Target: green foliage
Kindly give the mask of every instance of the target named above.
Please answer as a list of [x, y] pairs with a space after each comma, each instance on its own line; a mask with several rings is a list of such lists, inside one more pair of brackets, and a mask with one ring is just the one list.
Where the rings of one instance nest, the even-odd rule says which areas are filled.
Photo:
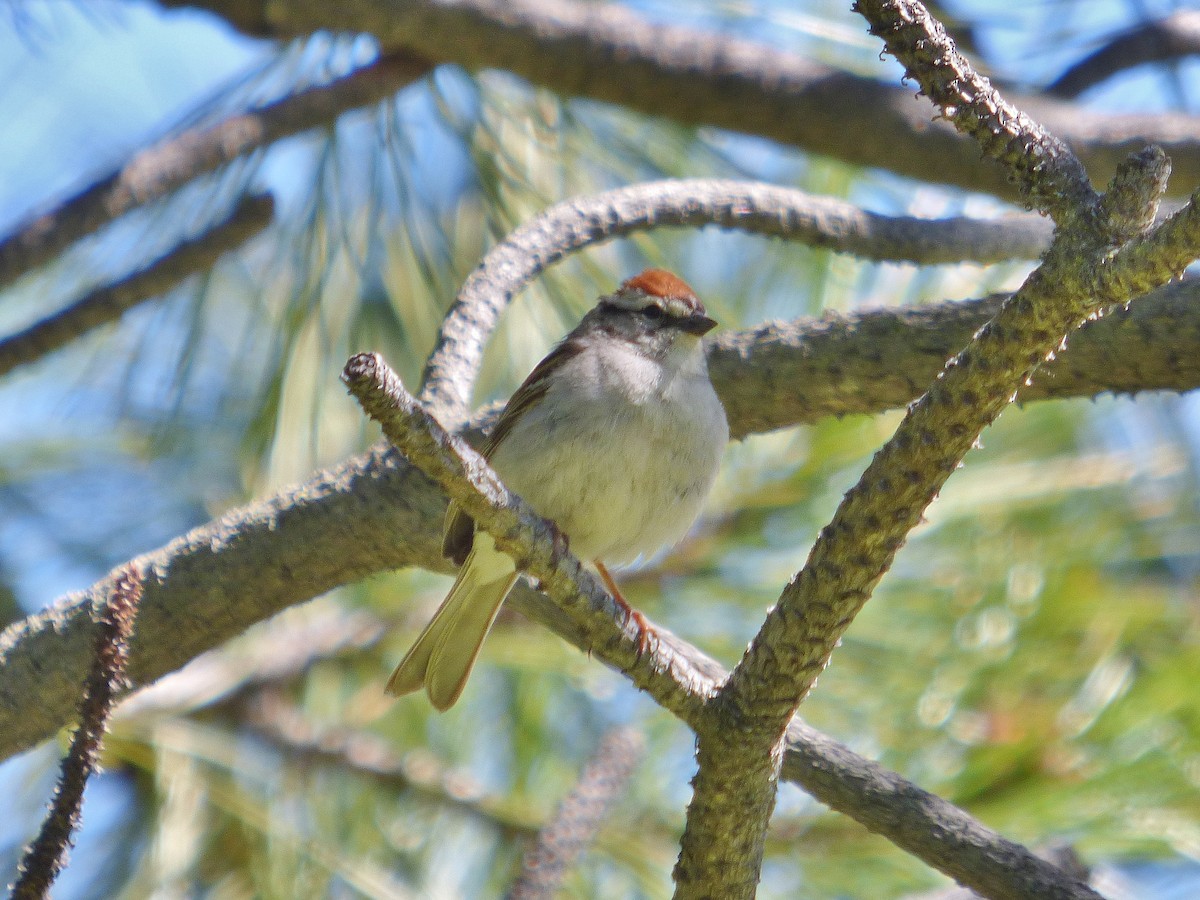
[[[1175, 420], [1186, 413], [1176, 397], [1033, 405], [1009, 410], [959, 471], [850, 631], [802, 712], [809, 722], [970, 811], [1005, 835], [1038, 846], [1064, 838], [1091, 860], [1195, 854], [1200, 846], [1200, 694], [1200, 622], [1195, 603], [1197, 509], [1194, 453]], [[461, 704], [435, 716], [419, 697], [391, 703], [380, 692], [386, 673], [446, 590], [444, 577], [406, 571], [353, 586], [256, 629], [218, 654], [237, 672], [221, 692], [132, 714], [115, 723], [106, 764], [126, 776], [120, 808], [130, 872], [118, 871], [104, 896], [315, 897], [498, 896], [510, 881], [526, 841], [549, 818], [609, 725], [636, 723], [649, 749], [566, 894], [579, 897], [666, 897], [693, 765], [691, 733], [608, 670], [512, 613], [503, 613]], [[156, 484], [178, 514], [164, 536], [362, 449], [374, 438], [336, 378], [350, 352], [377, 348], [413, 387], [453, 292], [489, 245], [554, 199], [662, 174], [729, 175], [751, 167], [753, 153], [718, 136], [535, 92], [502, 76], [441, 72], [376, 110], [344, 117], [329, 133], [295, 139], [223, 178], [242, 187], [289, 153], [298, 195], [272, 235], [157, 311], [129, 316], [107, 359], [69, 350], [67, 394], [86, 383], [107, 400], [114, 456], [171, 466]], [[623, 580], [632, 603], [731, 666], [841, 497], [898, 420], [889, 414], [832, 421], [753, 438], [731, 448], [705, 518], [689, 542]], [[600, 292], [643, 264], [668, 264], [687, 274], [726, 328], [834, 309], [984, 294], [1020, 278], [1013, 268], [869, 266], [847, 258], [739, 236], [653, 233], [564, 262], [517, 300], [488, 349], [478, 400], [504, 396]], [[895, 896], [941, 883], [921, 864], [789, 787], [782, 792], [764, 871], [763, 897]], [[387, 627], [284, 675], [240, 662], [289, 642], [297, 623], [332, 610], [340, 617], [365, 612]], [[886, 197], [899, 212], [931, 201], [877, 175], [776, 150], [773, 175], [818, 193]], [[410, 128], [418, 96], [438, 113], [443, 140], [469, 163], [451, 199], [431, 197]], [[51, 458], [62, 474], [97, 451], [78, 436], [6, 456], [3, 487], [20, 497]], [[146, 548], [117, 529], [61, 538], [61, 552], [94, 568]], [[299, 717], [324, 752], [278, 726]], [[955, 212], [966, 201], [939, 194], [938, 210]]]

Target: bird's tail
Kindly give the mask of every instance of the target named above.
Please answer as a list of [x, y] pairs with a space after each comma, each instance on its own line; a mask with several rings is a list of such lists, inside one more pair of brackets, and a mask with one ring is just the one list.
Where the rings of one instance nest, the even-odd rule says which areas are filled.
[[[433, 618], [392, 674], [386, 686], [387, 693], [400, 697], [425, 687], [433, 707], [445, 711], [460, 697], [483, 642], [503, 602], [516, 580], [517, 574], [510, 558], [501, 554], [477, 552], [484, 548], [476, 547], [465, 562], [452, 588]], [[493, 554], [501, 556], [507, 563], [498, 573], [490, 558]]]

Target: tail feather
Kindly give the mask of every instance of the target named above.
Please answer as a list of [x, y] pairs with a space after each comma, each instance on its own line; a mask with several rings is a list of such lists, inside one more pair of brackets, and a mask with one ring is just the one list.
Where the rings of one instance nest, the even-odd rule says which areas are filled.
[[504, 601], [518, 576], [514, 573], [506, 578], [477, 585], [469, 598], [458, 605], [454, 618], [442, 631], [433, 650], [426, 672], [425, 686], [432, 705], [439, 710], [446, 710], [458, 700], [465, 686], [483, 643]]
[[393, 672], [385, 689], [390, 695], [401, 696], [425, 688], [434, 707], [442, 711], [453, 705], [461, 694], [486, 636], [503, 601], [518, 578], [510, 558], [496, 553], [506, 564], [498, 568], [490, 553], [480, 555], [478, 546], [466, 561], [449, 593], [431, 621]]

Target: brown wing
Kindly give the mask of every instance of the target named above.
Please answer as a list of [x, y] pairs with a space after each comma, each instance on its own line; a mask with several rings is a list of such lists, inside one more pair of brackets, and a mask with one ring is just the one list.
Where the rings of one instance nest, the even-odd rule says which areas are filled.
[[[496, 448], [524, 413], [534, 406], [547, 392], [545, 376], [559, 366], [574, 353], [573, 336], [568, 336], [553, 349], [533, 370], [512, 396], [501, 413], [481, 452], [485, 459], [490, 460]], [[472, 518], [452, 502], [447, 511], [443, 535], [443, 555], [458, 565], [463, 565], [472, 547], [474, 534], [474, 523]]]
[[511, 397], [503, 410], [482, 451], [485, 458], [490, 460], [495, 449], [510, 432], [522, 415], [542, 399], [547, 391], [547, 377], [578, 351], [577, 342], [572, 333], [555, 347], [541, 360]]

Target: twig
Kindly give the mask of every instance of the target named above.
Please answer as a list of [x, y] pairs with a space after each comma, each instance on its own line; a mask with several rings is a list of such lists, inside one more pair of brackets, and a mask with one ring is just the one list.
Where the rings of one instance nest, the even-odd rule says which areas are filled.
[[[368, 414], [380, 421], [386, 434], [471, 515], [522, 568], [538, 578], [549, 598], [517, 589], [508, 601], [623, 674], [696, 731], [712, 722], [708, 704], [727, 674], [719, 664], [659, 626], [653, 626], [656, 637], [639, 657], [633, 633], [616, 623], [624, 621], [595, 579], [565, 552], [553, 528], [505, 489], [478, 454], [442, 430], [406, 392], [396, 376], [376, 354], [360, 354], [349, 361], [343, 376]], [[1027, 896], [1031, 885], [1050, 885], [1063, 897], [1097, 899], [1027, 850], [992, 833], [961, 810], [823, 737], [814, 743], [811, 730], [798, 725], [786, 737], [803, 745], [809, 758], [792, 770], [803, 787], [812, 786], [815, 796], [909, 847], [930, 865], [953, 873], [968, 885], [1003, 885], [1010, 897]], [[825, 780], [831, 771], [847, 775], [831, 788]], [[854, 768], [843, 767], [838, 760], [847, 754]]]
[[756, 182], [690, 179], [643, 183], [558, 203], [521, 227], [490, 251], [464, 284], [441, 326], [438, 343], [426, 366], [420, 399], [448, 428], [458, 425], [465, 417], [484, 344], [511, 298], [546, 268], [577, 250], [618, 237], [659, 227], [697, 227], [709, 225], [775, 237], [873, 259], [904, 260], [928, 264], [965, 261], [994, 262], [1038, 256], [1048, 244], [1051, 229], [1039, 217], [1023, 216], [992, 220], [957, 218], [937, 220], [879, 215], [844, 202]]
[[129, 647], [142, 591], [141, 574], [131, 565], [118, 575], [111, 596], [99, 615], [92, 669], [85, 684], [79, 714], [79, 724], [73, 736], [70, 749], [63, 762], [53, 801], [39, 834], [24, 855], [12, 894], [13, 900], [31, 900], [48, 896], [50, 887], [65, 863], [73, 832], [78, 827], [84, 789], [91, 774], [97, 770], [100, 749], [115, 697], [125, 689]]
[[1200, 53], [1200, 11], [1180, 9], [1162, 19], [1143, 22], [1113, 37], [1109, 42], [1069, 68], [1044, 90], [1048, 94], [1065, 98], [1073, 98], [1119, 73], [1146, 63], [1166, 61]]
[[223, 254], [237, 247], [267, 227], [271, 222], [274, 206], [271, 196], [252, 196], [242, 200], [228, 217], [202, 234], [184, 241], [138, 272], [115, 283], [93, 291], [64, 309], [0, 341], [0, 377], [18, 366], [35, 360], [61, 347], [85, 333], [117, 319], [130, 309], [169, 290], [188, 277], [209, 270]]
[[26, 224], [0, 243], [0, 289], [25, 272], [43, 264], [68, 245], [139, 206], [162, 197], [239, 156], [287, 136], [328, 123], [343, 111], [380, 101], [432, 69], [429, 63], [409, 53], [399, 52], [388, 55], [333, 82], [289, 96], [254, 111], [238, 114], [209, 127], [186, 130], [138, 153], [119, 170]]
[[509, 900], [550, 900], [559, 895], [562, 881], [595, 836], [613, 804], [631, 776], [643, 752], [644, 742], [637, 732], [629, 728], [615, 728], [605, 734], [572, 791], [562, 802], [553, 819], [539, 833], [534, 843], [523, 856], [520, 873], [509, 893]]

